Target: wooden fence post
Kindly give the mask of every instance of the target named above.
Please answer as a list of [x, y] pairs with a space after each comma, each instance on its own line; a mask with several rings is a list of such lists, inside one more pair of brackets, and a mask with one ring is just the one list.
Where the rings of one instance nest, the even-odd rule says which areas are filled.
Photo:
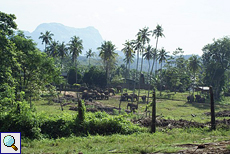
[[156, 99], [155, 90], [153, 90], [153, 94], [152, 107], [152, 121], [151, 132], [154, 133], [156, 132]]
[[211, 85], [209, 88], [210, 93], [210, 97], [211, 111], [211, 129], [214, 130], [216, 129], [215, 116], [215, 108], [214, 104], [213, 91]]

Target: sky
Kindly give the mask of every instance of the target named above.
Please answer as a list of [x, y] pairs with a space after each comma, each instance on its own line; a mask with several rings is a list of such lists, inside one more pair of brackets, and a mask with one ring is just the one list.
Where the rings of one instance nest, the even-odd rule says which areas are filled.
[[[158, 49], [164, 47], [167, 51], [171, 53], [179, 47], [183, 49], [185, 54], [195, 54], [202, 55], [202, 48], [206, 45], [213, 42], [213, 38], [218, 39], [230, 34], [230, 0], [0, 0], [0, 11], [9, 14], [15, 14], [17, 18], [16, 21], [18, 29], [33, 32], [39, 24], [56, 22], [68, 26], [78, 28], [84, 28], [90, 26], [95, 27], [100, 33], [103, 39], [107, 41], [112, 41], [118, 50], [121, 50], [126, 40], [132, 40], [137, 38], [136, 35], [140, 29], [148, 26], [150, 30], [154, 30], [158, 24], [162, 26], [165, 37], [163, 38], [159, 38]], [[152, 35], [150, 44], [155, 48], [156, 40]]]

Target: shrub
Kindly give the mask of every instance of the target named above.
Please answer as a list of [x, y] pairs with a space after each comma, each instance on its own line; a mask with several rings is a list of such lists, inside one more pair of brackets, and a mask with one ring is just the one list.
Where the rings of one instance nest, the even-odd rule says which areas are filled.
[[36, 114], [31, 111], [29, 107], [27, 102], [18, 102], [20, 107], [20, 113], [14, 111], [18, 109], [16, 109], [11, 112], [9, 112], [5, 114], [1, 114], [0, 121], [0, 126], [1, 124], [0, 131], [11, 132], [21, 132], [21, 134], [23, 137], [34, 138], [40, 138], [41, 136], [41, 130], [39, 127], [39, 122], [36, 117]]
[[77, 117], [80, 123], [82, 123], [84, 121], [85, 117], [86, 108], [84, 104], [84, 101], [79, 99], [78, 102], [78, 116]]

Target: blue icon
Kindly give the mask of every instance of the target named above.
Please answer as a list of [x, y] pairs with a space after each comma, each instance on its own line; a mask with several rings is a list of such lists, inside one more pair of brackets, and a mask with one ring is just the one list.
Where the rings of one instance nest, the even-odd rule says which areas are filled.
[[14, 144], [15, 144], [15, 140], [13, 136], [9, 135], [8, 135], [4, 137], [3, 141], [4, 145], [8, 147], [12, 147], [16, 152], [18, 149]]

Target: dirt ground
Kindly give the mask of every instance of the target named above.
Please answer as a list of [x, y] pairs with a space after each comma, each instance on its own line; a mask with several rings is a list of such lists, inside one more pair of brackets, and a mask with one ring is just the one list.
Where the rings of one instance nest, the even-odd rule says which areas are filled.
[[[209, 123], [211, 122], [205, 123], [201, 123], [189, 121], [181, 119], [179, 120], [169, 120], [157, 118], [156, 122], [156, 126], [166, 128], [179, 128], [192, 127], [201, 128], [212, 125]], [[149, 117], [140, 119], [136, 120], [133, 120], [132, 122], [141, 126], [146, 127], [150, 127], [151, 125], [151, 118], [147, 118]], [[216, 125], [221, 125], [223, 124], [229, 127], [230, 127], [230, 119], [226, 119], [222, 120], [216, 120]]]
[[224, 141], [211, 143], [201, 144], [186, 144], [178, 145], [176, 146], [186, 148], [186, 150], [182, 150], [177, 153], [180, 154], [230, 154], [230, 150], [227, 150], [226, 148], [229, 144], [230, 146], [230, 140], [226, 141]]

